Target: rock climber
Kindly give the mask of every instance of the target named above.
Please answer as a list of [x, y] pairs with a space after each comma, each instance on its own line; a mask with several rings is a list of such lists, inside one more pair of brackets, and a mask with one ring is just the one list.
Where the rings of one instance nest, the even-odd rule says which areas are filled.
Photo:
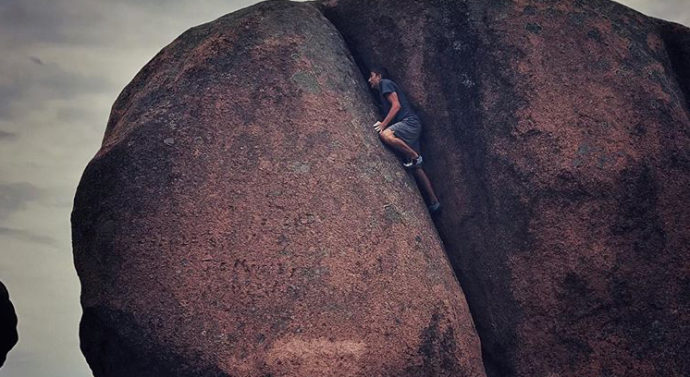
[[375, 123], [374, 127], [382, 141], [403, 156], [403, 166], [407, 169], [412, 170], [418, 184], [421, 188], [428, 200], [428, 208], [431, 213], [440, 211], [441, 205], [433, 189], [430, 181], [422, 168], [423, 159], [419, 153], [420, 149], [419, 139], [422, 131], [422, 123], [408, 102], [405, 95], [394, 81], [388, 79], [386, 69], [381, 67], [372, 67], [370, 70], [369, 85], [378, 92], [384, 119]]

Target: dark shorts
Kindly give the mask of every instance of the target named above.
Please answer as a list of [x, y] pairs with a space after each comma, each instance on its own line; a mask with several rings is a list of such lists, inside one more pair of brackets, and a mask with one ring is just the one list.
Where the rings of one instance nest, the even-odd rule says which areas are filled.
[[414, 115], [406, 118], [399, 122], [392, 124], [389, 128], [394, 132], [394, 136], [402, 140], [418, 153], [420, 153], [420, 145], [419, 141], [422, 130], [422, 125], [420, 119]]

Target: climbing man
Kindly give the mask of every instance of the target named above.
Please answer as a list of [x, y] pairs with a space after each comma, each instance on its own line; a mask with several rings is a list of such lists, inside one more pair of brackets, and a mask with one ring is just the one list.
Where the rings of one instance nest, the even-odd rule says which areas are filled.
[[422, 168], [423, 159], [419, 153], [420, 149], [419, 139], [422, 131], [422, 125], [420, 120], [409, 104], [405, 96], [396, 83], [391, 80], [387, 79], [387, 71], [380, 67], [372, 67], [370, 71], [369, 84], [372, 88], [378, 91], [384, 119], [375, 123], [374, 128], [379, 134], [381, 140], [403, 156], [403, 167], [412, 170], [418, 184], [428, 199], [428, 208], [431, 213], [439, 211], [441, 207], [440, 203], [432, 187], [429, 179]]

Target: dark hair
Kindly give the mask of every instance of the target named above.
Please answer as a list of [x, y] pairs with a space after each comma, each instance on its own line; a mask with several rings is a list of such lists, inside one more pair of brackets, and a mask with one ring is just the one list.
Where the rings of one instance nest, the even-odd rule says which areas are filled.
[[375, 65], [371, 67], [370, 68], [370, 72], [376, 73], [381, 75], [382, 78], [388, 78], [388, 73], [387, 69], [381, 66], [377, 66]]

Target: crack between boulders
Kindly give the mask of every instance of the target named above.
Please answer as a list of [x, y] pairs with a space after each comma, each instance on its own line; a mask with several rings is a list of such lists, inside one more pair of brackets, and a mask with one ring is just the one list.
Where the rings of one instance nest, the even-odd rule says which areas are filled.
[[[434, 219], [430, 217], [430, 222], [436, 231], [447, 262], [451, 268], [457, 283], [465, 297], [465, 302], [470, 313], [477, 336], [480, 343], [480, 352], [482, 356], [482, 363], [487, 376], [497, 375], [501, 375], [505, 369], [504, 360], [494, 360], [489, 356], [484, 348], [486, 334], [477, 327], [478, 322], [477, 318], [479, 314], [473, 307], [469, 298], [472, 295], [465, 289], [460, 276], [463, 276], [453, 262], [448, 250], [447, 244], [449, 239], [439, 218]], [[317, 8], [326, 19], [340, 34], [346, 48], [352, 57], [362, 76], [366, 82], [368, 70], [356, 48], [352, 47], [352, 43], [348, 41], [341, 31], [335, 24], [325, 13], [323, 3], [316, 1], [310, 1], [309, 3]], [[475, 181], [480, 185], [477, 187], [486, 187], [482, 179], [482, 165], [477, 167], [478, 159], [482, 160], [483, 153], [474, 151], [475, 153], [467, 152], [467, 155], [473, 176], [471, 181]], [[478, 189], [472, 194], [477, 195], [482, 207], [486, 207], [488, 202], [488, 197], [485, 189]], [[427, 170], [424, 170], [433, 182], [440, 182], [437, 184], [440, 188], [442, 180]], [[482, 237], [484, 245], [481, 249], [486, 249], [486, 235]], [[372, 103], [376, 102], [373, 93], [369, 92]], [[478, 212], [471, 217], [481, 216]], [[485, 143], [477, 143], [483, 146]], [[463, 218], [463, 222], [469, 220]], [[489, 373], [492, 369], [495, 373]], [[480, 165], [484, 163], [480, 161]], [[417, 188], [421, 195], [421, 191]], [[450, 246], [455, 248], [459, 247]]]
[[664, 44], [670, 65], [669, 70], [674, 78], [684, 97], [684, 101], [678, 101], [685, 104], [685, 111], [690, 117], [690, 30], [676, 24], [660, 20], [658, 30], [659, 34]]

